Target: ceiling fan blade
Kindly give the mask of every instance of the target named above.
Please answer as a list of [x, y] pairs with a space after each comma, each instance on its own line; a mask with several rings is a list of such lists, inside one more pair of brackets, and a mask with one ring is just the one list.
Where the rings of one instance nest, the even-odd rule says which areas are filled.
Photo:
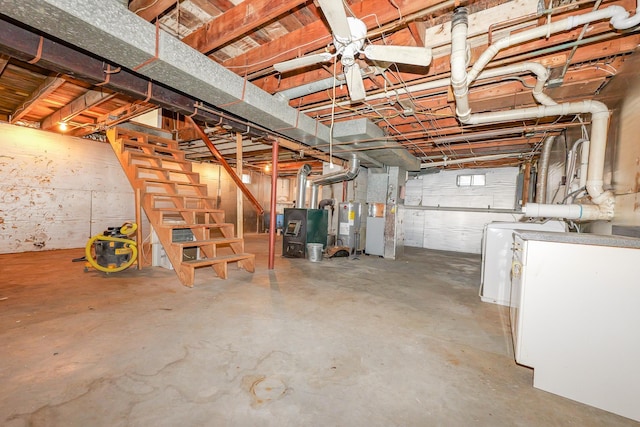
[[366, 94], [362, 77], [360, 67], [356, 62], [348, 67], [345, 67], [345, 75], [346, 81], [350, 96], [352, 102], [357, 102], [364, 101]]
[[390, 62], [415, 65], [420, 66], [428, 66], [431, 62], [432, 56], [430, 48], [423, 47], [374, 45], [369, 45], [364, 48], [364, 53], [367, 58], [376, 61]]
[[335, 37], [345, 40], [349, 40], [351, 37], [351, 31], [349, 26], [345, 9], [341, 0], [317, 0], [327, 21], [328, 22], [334, 36]]
[[290, 71], [296, 69], [319, 63], [326, 62], [330, 61], [333, 57], [333, 55], [327, 52], [323, 53], [304, 56], [290, 60], [277, 63], [273, 65], [274, 69], [279, 72], [282, 73]]

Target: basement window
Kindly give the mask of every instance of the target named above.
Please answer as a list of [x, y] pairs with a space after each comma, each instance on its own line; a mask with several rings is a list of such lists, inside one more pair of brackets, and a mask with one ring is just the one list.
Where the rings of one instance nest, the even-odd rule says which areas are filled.
[[251, 175], [249, 174], [242, 174], [242, 175], [241, 179], [244, 184], [251, 184]]
[[461, 187], [472, 186], [482, 186], [486, 185], [486, 181], [485, 174], [470, 174], [466, 175], [457, 175], [457, 186]]

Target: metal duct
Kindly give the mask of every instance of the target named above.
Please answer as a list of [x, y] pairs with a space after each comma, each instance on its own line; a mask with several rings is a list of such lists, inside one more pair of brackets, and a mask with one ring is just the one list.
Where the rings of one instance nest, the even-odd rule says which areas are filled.
[[310, 205], [312, 208], [318, 204], [318, 192], [319, 186], [329, 184], [352, 180], [356, 178], [359, 172], [360, 162], [358, 158], [354, 154], [348, 167], [339, 171], [323, 175], [312, 180], [312, 189]]
[[[0, 13], [72, 45], [126, 68], [157, 82], [241, 117], [249, 118], [252, 122], [297, 141], [310, 146], [322, 145], [323, 151], [329, 141], [329, 128], [264, 91], [177, 39], [124, 8], [117, 0], [26, 0], [18, 2], [11, 0], [0, 0]], [[402, 156], [396, 155], [396, 149], [386, 157], [388, 165], [402, 164], [405, 168], [406, 156], [410, 156], [419, 164], [418, 160], [401, 146]], [[337, 157], [349, 159], [346, 148], [336, 147], [334, 153]], [[385, 144], [379, 143], [379, 149], [386, 149]], [[364, 161], [371, 152], [361, 156]]]
[[297, 177], [297, 189], [296, 208], [304, 208], [305, 203], [306, 199], [306, 190], [307, 178], [310, 173], [312, 169], [309, 164], [305, 164], [298, 170]]
[[556, 136], [548, 136], [545, 140], [542, 153], [540, 158], [538, 179], [536, 188], [536, 192], [535, 203], [546, 203], [546, 198], [547, 180], [549, 161], [551, 154], [552, 149]]
[[[364, 161], [362, 157], [363, 149], [366, 149], [366, 154], [378, 163], [374, 165], [381, 168], [384, 165], [391, 165], [400, 167], [406, 170], [413, 171], [420, 169], [420, 161], [406, 150], [394, 141], [389, 141], [385, 140], [385, 134], [383, 130], [368, 119], [362, 118], [339, 122], [334, 124], [333, 136], [335, 140], [342, 142], [349, 142], [361, 140], [365, 140], [368, 142], [355, 142], [344, 149], [349, 149], [354, 148], [358, 149], [358, 156]], [[376, 149], [382, 146], [385, 150]], [[338, 144], [334, 149], [340, 147]]]
[[318, 209], [323, 209], [327, 206], [333, 207], [332, 208], [332, 212], [335, 202], [335, 200], [333, 199], [324, 199], [320, 201], [318, 205]]

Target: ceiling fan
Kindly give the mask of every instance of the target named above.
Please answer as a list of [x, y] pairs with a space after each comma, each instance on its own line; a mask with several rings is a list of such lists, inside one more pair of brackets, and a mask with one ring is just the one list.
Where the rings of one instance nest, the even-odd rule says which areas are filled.
[[347, 16], [342, 0], [317, 0], [330, 27], [333, 35], [333, 43], [336, 49], [335, 55], [328, 52], [308, 55], [274, 64], [274, 69], [281, 73], [315, 64], [329, 61], [335, 57], [340, 56], [341, 61], [350, 97], [353, 102], [363, 101], [366, 95], [360, 67], [355, 59], [361, 52], [369, 60], [422, 66], [428, 66], [431, 61], [431, 49], [423, 47], [375, 45], [369, 44], [362, 50], [366, 39], [367, 27], [362, 21], [356, 18]]

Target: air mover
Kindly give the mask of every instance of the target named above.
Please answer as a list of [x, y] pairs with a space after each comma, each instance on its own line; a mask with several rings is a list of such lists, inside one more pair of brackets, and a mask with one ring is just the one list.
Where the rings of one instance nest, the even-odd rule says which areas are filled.
[[85, 272], [90, 267], [103, 272], [109, 273], [122, 271], [132, 265], [137, 258], [137, 246], [136, 242], [128, 237], [137, 231], [137, 224], [128, 222], [119, 227], [110, 227], [101, 234], [93, 236], [87, 243], [85, 249], [86, 261]]

